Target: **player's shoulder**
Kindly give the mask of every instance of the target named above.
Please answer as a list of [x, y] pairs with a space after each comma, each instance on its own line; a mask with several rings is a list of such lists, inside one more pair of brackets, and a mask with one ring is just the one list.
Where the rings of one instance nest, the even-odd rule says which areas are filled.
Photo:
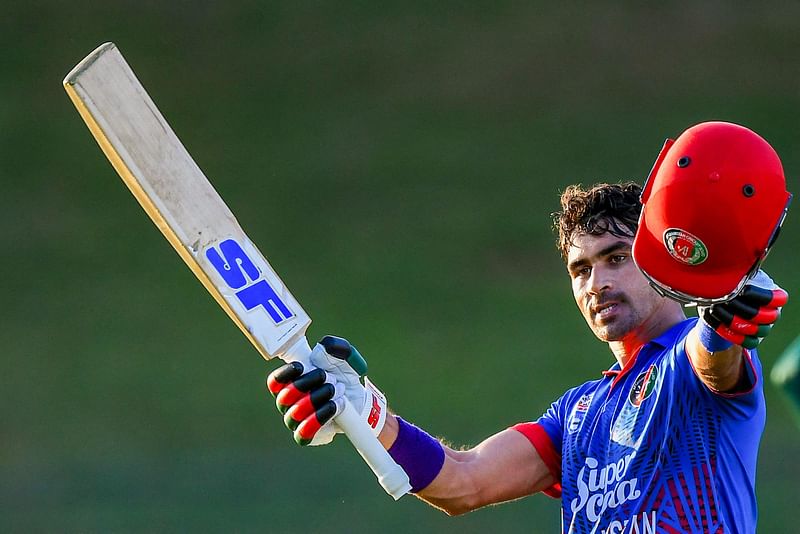
[[562, 403], [570, 405], [580, 402], [584, 402], [587, 397], [591, 398], [606, 379], [604, 377], [594, 380], [590, 380], [569, 389], [565, 392], [561, 399]]

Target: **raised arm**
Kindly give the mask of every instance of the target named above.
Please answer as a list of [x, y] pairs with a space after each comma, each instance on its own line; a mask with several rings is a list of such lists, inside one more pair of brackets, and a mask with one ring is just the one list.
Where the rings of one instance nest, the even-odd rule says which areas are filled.
[[742, 350], [755, 348], [770, 331], [775, 322], [779, 319], [781, 307], [787, 302], [788, 294], [778, 286], [761, 270], [756, 276], [748, 283], [740, 295], [728, 302], [699, 309], [700, 320], [687, 339], [687, 353], [700, 379], [712, 390], [725, 393], [733, 393], [745, 391], [751, 387]]

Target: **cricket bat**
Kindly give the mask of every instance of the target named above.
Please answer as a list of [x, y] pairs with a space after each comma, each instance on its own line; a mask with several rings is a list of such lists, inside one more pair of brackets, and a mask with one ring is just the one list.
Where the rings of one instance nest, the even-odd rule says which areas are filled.
[[[200, 281], [265, 359], [276, 357], [286, 361], [300, 361], [308, 370], [311, 350], [305, 335], [311, 320], [258, 249], [248, 238], [232, 213], [177, 137], [114, 44], [106, 43], [98, 47], [69, 72], [63, 82], [64, 88], [106, 156], [147, 214]], [[336, 420], [388, 493], [397, 500], [410, 490], [408, 477], [382, 446], [349, 402]]]

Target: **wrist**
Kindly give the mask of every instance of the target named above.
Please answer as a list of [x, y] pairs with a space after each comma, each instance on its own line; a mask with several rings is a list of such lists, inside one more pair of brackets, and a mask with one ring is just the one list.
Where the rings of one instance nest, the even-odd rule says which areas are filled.
[[399, 429], [399, 424], [396, 416], [391, 413], [387, 413], [386, 420], [383, 428], [378, 437], [379, 440], [385, 449], [389, 449], [393, 445], [397, 438]]
[[731, 347], [733, 343], [719, 334], [713, 327], [704, 320], [701, 314], [696, 327], [698, 339], [702, 346], [710, 353], [720, 352], [726, 350]]
[[440, 442], [423, 430], [397, 417], [398, 429], [396, 439], [388, 450], [389, 454], [395, 461], [408, 475], [412, 493], [418, 493], [427, 487], [438, 476], [444, 465], [446, 455], [444, 448]]

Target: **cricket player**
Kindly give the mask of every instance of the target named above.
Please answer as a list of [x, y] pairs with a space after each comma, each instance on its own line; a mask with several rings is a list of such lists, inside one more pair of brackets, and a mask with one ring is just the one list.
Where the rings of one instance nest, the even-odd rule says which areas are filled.
[[[385, 397], [369, 380], [359, 380], [366, 367], [358, 351], [344, 339], [327, 336], [312, 351], [313, 370], [292, 362], [272, 371], [266, 382], [298, 443], [316, 445], [328, 443], [337, 431], [334, 418], [345, 396], [361, 412], [396, 462], [409, 474], [413, 494], [451, 516], [541, 492], [560, 500], [564, 533], [753, 533], [756, 529], [755, 475], [759, 443], [765, 421], [762, 368], [756, 348], [779, 316], [788, 296], [759, 267], [774, 240], [790, 199], [777, 155], [761, 137], [746, 128], [728, 123], [702, 123], [665, 145], [643, 190], [634, 183], [567, 188], [561, 196], [561, 211], [554, 215], [559, 245], [577, 307], [596, 338], [607, 344], [615, 360], [608, 369], [564, 393], [541, 416], [500, 431], [473, 448], [457, 451], [387, 409]], [[702, 302], [698, 318], [685, 318], [683, 302]]]

